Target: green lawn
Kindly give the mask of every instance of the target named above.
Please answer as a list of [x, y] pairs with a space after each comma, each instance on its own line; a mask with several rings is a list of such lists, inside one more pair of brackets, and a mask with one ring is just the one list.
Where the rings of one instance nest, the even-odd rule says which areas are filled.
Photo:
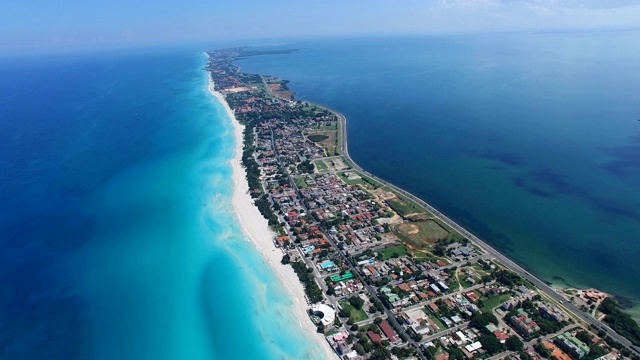
[[322, 125], [317, 125], [316, 128], [321, 130], [334, 131], [338, 129], [337, 125], [328, 125], [330, 126]]
[[328, 169], [327, 165], [321, 160], [315, 160], [314, 163], [318, 171], [327, 171]]
[[465, 289], [470, 287], [474, 285], [467, 281], [467, 275], [463, 273], [459, 273], [459, 275], [460, 285]]
[[441, 330], [445, 330], [446, 328], [446, 327], [438, 318], [433, 316], [429, 316], [429, 317], [440, 329]]
[[475, 263], [471, 265], [471, 266], [479, 277], [482, 277], [489, 274], [490, 273], [485, 270], [483, 268], [480, 264], [476, 263]]
[[414, 202], [406, 198], [401, 196], [394, 192], [398, 196], [394, 199], [385, 200], [399, 215], [404, 217], [410, 214], [419, 213], [429, 216], [431, 215], [423, 208]]
[[481, 309], [482, 313], [487, 313], [491, 312], [494, 308], [500, 305], [506, 301], [512, 296], [508, 294], [498, 294], [496, 295], [492, 295], [487, 298], [482, 298], [483, 303]]
[[392, 258], [396, 255], [395, 257], [397, 257], [405, 255], [408, 253], [408, 249], [403, 245], [396, 245], [398, 246], [389, 247], [384, 249], [378, 250], [376, 251], [382, 256], [381, 260], [383, 261]]
[[303, 177], [298, 177], [294, 179], [296, 185], [299, 189], [303, 189], [308, 187], [308, 185], [305, 181], [305, 178]]
[[344, 300], [339, 302], [341, 306], [345, 311], [349, 313], [349, 317], [351, 321], [355, 323], [368, 319], [368, 317], [364, 311], [355, 309], [348, 301]]
[[[361, 178], [359, 179], [353, 180], [349, 180], [345, 173], [345, 172], [340, 173], [340, 178], [346, 183], [350, 185], [361, 185], [368, 189], [375, 189], [380, 187], [382, 185], [378, 183], [378, 182], [363, 175], [354, 171], [351, 170], [346, 172], [353, 172], [358, 174]], [[344, 163], [347, 164], [347, 162]]]
[[413, 222], [398, 224], [392, 227], [394, 234], [404, 241], [418, 249], [429, 248], [435, 244], [439, 240], [447, 238], [450, 233], [443, 228], [439, 223], [433, 220], [427, 220], [425, 221]]
[[445, 259], [437, 257], [427, 253], [416, 251], [412, 251], [412, 255], [413, 254], [415, 259], [424, 259], [431, 262], [435, 262], [439, 259], [445, 260]]

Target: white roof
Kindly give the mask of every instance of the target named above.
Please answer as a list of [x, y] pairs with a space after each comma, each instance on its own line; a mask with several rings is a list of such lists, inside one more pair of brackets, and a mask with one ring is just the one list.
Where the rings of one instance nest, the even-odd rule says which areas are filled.
[[472, 352], [481, 349], [482, 347], [481, 343], [479, 341], [465, 346], [465, 349], [470, 352]]
[[321, 319], [322, 324], [326, 326], [332, 325], [335, 319], [335, 310], [331, 307], [325, 304], [313, 304], [312, 309], [313, 313], [320, 312], [324, 315]]

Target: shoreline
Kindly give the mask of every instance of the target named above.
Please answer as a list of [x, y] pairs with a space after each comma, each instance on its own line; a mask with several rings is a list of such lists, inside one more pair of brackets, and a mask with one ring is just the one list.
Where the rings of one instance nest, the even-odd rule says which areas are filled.
[[245, 127], [239, 122], [221, 93], [215, 90], [213, 81], [209, 73], [209, 79], [208, 90], [222, 105], [231, 121], [234, 129], [234, 135], [236, 144], [234, 158], [230, 161], [233, 171], [233, 178], [234, 186], [232, 198], [232, 205], [243, 233], [261, 255], [263, 259], [273, 271], [291, 298], [294, 316], [298, 319], [299, 327], [308, 333], [307, 338], [313, 341], [321, 348], [325, 359], [336, 358], [336, 355], [322, 334], [317, 333], [306, 312], [308, 307], [303, 286], [291, 266], [283, 266], [280, 262], [283, 255], [282, 251], [276, 247], [273, 241], [274, 235], [269, 227], [268, 222], [260, 213], [249, 194], [249, 188], [245, 171], [241, 163], [243, 148], [243, 132]]
[[[638, 349], [634, 347], [628, 339], [615, 332], [609, 325], [596, 318], [585, 309], [580, 309], [577, 304], [572, 302], [557, 284], [551, 284], [542, 280], [503, 254], [495, 248], [473, 234], [423, 200], [403, 189], [368, 172], [358, 165], [349, 155], [347, 131], [347, 120], [345, 116], [334, 110], [307, 100], [309, 104], [318, 106], [334, 114], [338, 119], [338, 146], [342, 150], [340, 155], [344, 158], [345, 163], [351, 165], [351, 169], [363, 175], [368, 177], [418, 205], [448, 226], [454, 231], [468, 239], [487, 254], [493, 257], [497, 264], [532, 284], [546, 300], [556, 306], [578, 322], [601, 330], [613, 340], [617, 341], [619, 346], [623, 346], [638, 354]], [[234, 74], [238, 69], [222, 67]], [[232, 88], [239, 85], [230, 81], [227, 87]], [[341, 251], [337, 251], [342, 257], [346, 256]], [[368, 291], [375, 296], [374, 289]], [[606, 297], [611, 295], [599, 292]], [[227, 55], [227, 57], [233, 57], [233, 54]], [[418, 346], [413, 342], [414, 347]], [[298, 188], [292, 184], [296, 190]]]

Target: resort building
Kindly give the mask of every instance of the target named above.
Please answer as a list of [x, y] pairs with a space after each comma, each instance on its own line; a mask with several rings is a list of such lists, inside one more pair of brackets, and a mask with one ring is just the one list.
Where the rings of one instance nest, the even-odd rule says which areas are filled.
[[583, 357], [589, 353], [589, 347], [584, 343], [572, 335], [568, 331], [566, 333], [559, 335], [554, 341], [559, 347], [573, 357], [579, 359]]
[[513, 315], [510, 319], [511, 324], [516, 331], [521, 335], [527, 338], [530, 338], [532, 334], [540, 330], [540, 328], [535, 321], [531, 320], [526, 313], [527, 312], [523, 312], [518, 315]]
[[317, 324], [321, 324], [320, 323], [326, 327], [332, 325], [335, 319], [335, 310], [331, 307], [325, 304], [319, 303], [313, 305], [311, 309], [312, 315]]

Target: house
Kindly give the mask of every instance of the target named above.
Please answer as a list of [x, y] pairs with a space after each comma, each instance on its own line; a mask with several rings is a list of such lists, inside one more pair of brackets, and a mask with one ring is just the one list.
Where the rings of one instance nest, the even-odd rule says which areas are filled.
[[386, 320], [384, 320], [378, 324], [379, 327], [387, 338], [388, 338], [391, 343], [398, 343], [400, 342], [400, 338], [398, 336]]
[[439, 311], [439, 307], [433, 302], [432, 302], [427, 305], [429, 309], [430, 310], [434, 313], [438, 312]]
[[283, 246], [290, 242], [290, 240], [288, 236], [284, 235], [276, 238], [276, 245], [279, 246]]
[[373, 344], [374, 343], [382, 344], [382, 339], [379, 335], [372, 331], [368, 331], [367, 334], [367, 335]]
[[439, 294], [441, 292], [439, 288], [434, 284], [430, 284], [430, 286], [429, 286], [435, 294]]
[[509, 337], [509, 336], [498, 330], [495, 330], [493, 333], [494, 336], [499, 340], [501, 344], [504, 344]]
[[468, 291], [470, 292], [465, 293], [465, 297], [472, 303], [474, 303], [479, 299], [479, 295], [472, 291]]

